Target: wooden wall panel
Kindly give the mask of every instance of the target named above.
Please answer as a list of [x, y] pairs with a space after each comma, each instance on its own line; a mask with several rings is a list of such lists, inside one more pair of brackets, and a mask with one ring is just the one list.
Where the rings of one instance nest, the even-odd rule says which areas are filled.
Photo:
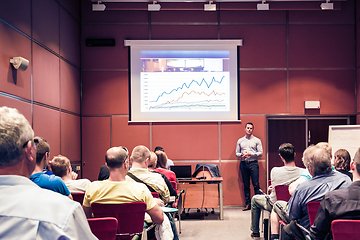
[[40, 106], [34, 105], [33, 114], [33, 129], [35, 133], [35, 136], [40, 136], [47, 140], [50, 146], [50, 157], [52, 157], [60, 154], [61, 150], [60, 149], [60, 115], [59, 111], [54, 110]]
[[60, 131], [61, 137], [61, 154], [69, 158], [71, 162], [80, 162], [81, 160], [81, 141], [80, 120], [80, 116], [76, 116], [65, 113], [61, 113], [61, 133]]
[[282, 68], [286, 67], [286, 25], [281, 24], [279, 25], [227, 25], [221, 26], [221, 37], [225, 39], [243, 39], [243, 46], [240, 47], [240, 68]]
[[60, 85], [59, 80], [59, 58], [54, 55], [43, 48], [33, 43], [33, 66], [34, 96], [34, 101], [40, 102], [48, 105], [56, 107], [60, 107], [60, 94], [59, 89]]
[[[82, 25], [82, 38], [81, 42], [82, 52], [82, 65], [83, 69], [128, 69], [128, 48], [124, 46], [124, 39], [148, 39], [148, 32], [147, 34], [148, 26], [146, 25]], [[87, 38], [93, 38], [97, 39], [108, 38], [115, 38], [115, 47], [108, 46], [106, 47], [89, 47], [85, 46], [85, 42]]]
[[206, 123], [198, 124], [194, 123], [162, 124], [156, 124], [154, 123], [152, 127], [152, 138], [153, 148], [159, 145], [166, 149], [166, 153], [170, 156], [172, 160], [215, 160], [219, 159], [219, 142], [218, 125], [215, 123]]
[[[221, 163], [221, 171], [223, 172], [222, 176], [224, 179], [223, 183], [224, 205], [227, 206], [245, 206], [245, 199], [243, 185], [242, 176], [240, 170], [240, 161], [225, 161]], [[266, 193], [266, 187], [265, 161], [259, 161], [259, 178], [260, 188]], [[251, 192], [251, 196], [255, 195], [254, 194], [254, 190], [252, 184], [250, 186]]]
[[[1, 62], [0, 67], [0, 86], [1, 91], [15, 95], [23, 98], [30, 99], [31, 97], [31, 64], [32, 66], [31, 57], [31, 41], [13, 29], [0, 23], [0, 34], [1, 38], [0, 45], [1, 52], [0, 57]], [[14, 57], [18, 57], [20, 56], [30, 61], [27, 71], [19, 71], [13, 68], [9, 60]]]
[[292, 24], [294, 22], [303, 23], [327, 23], [325, 24], [332, 23], [338, 23], [339, 21], [344, 22], [353, 22], [354, 19], [355, 7], [354, 5], [355, 1], [348, 1], [345, 3], [341, 3], [341, 11], [316, 11], [315, 15], [313, 11], [290, 11], [289, 14], [289, 20]]
[[99, 171], [101, 166], [105, 164], [105, 156], [106, 152], [110, 147], [110, 117], [82, 117], [82, 166], [83, 178], [87, 178], [92, 181], [97, 180]]
[[320, 101], [320, 114], [352, 114], [355, 109], [354, 71], [312, 71], [290, 71], [289, 96], [290, 113], [295, 114], [304, 114], [304, 101]]
[[[12, 25], [13, 27], [18, 29], [23, 32], [29, 36], [31, 35], [31, 1], [27, 0], [20, 0], [16, 1], [2, 1], [2, 3], [0, 9], [0, 13], [1, 19]], [[6, 35], [1, 34], [2, 38]]]
[[83, 113], [85, 115], [90, 115], [94, 114], [96, 115], [103, 114], [107, 115], [112, 114], [128, 114], [128, 83], [127, 72], [118, 72], [84, 72], [83, 75], [83, 97], [82, 95]]
[[151, 16], [151, 20], [154, 25], [160, 23], [174, 23], [178, 24], [180, 22], [185, 24], [186, 26], [186, 23], [193, 23], [195, 22], [199, 24], [204, 23], [208, 23], [210, 22], [216, 24], [217, 22], [217, 12], [215, 11], [204, 11], [202, 7], [202, 9], [198, 11], [192, 11], [192, 14], [188, 14], [190, 13], [186, 11], [178, 11], [174, 10], [172, 11], [168, 11], [150, 12]]
[[355, 53], [354, 49], [355, 43], [354, 26], [350, 25], [290, 25], [289, 34], [289, 64], [290, 68], [353, 68], [354, 66]]
[[129, 120], [128, 115], [124, 115], [120, 116], [112, 116], [111, 125], [111, 146], [123, 146], [127, 147], [131, 154], [132, 149], [138, 145], [143, 145], [147, 147], [151, 150], [150, 147], [150, 129], [148, 123], [130, 124], [129, 125], [128, 120]]
[[15, 108], [22, 114], [23, 114], [30, 124], [31, 126], [32, 124], [32, 116], [31, 107], [30, 103], [23, 102], [16, 99], [5, 97], [0, 95], [0, 107], [2, 106], [6, 106], [11, 108]]
[[[228, 10], [220, 13], [220, 18], [221, 22], [226, 24], [229, 23], [252, 23], [250, 24], [256, 23], [260, 24], [265, 23], [271, 23], [276, 24], [274, 23], [280, 24], [278, 23], [285, 24], [286, 22], [286, 11], [262, 11], [261, 14], [257, 10], [253, 11], [241, 11], [241, 12], [234, 10]], [[269, 37], [268, 40], [272, 40]]]
[[55, 1], [33, 0], [32, 3], [32, 8], [33, 12], [32, 16], [33, 20], [33, 28], [32, 35], [33, 33], [33, 38], [49, 48], [54, 52], [59, 53], [59, 6]]
[[79, 1], [69, 0], [59, 0], [60, 3], [63, 8], [64, 9], [68, 12], [78, 21], [80, 21], [80, 3]]
[[205, 25], [201, 26], [195, 25], [178, 25], [175, 27], [170, 25], [166, 25], [158, 26], [160, 25], [155, 25], [153, 26], [152, 27], [152, 34], [151, 32], [152, 39], [208, 39], [217, 39], [218, 34], [217, 33], [217, 26], [215, 25], [211, 26]]
[[261, 113], [273, 114], [278, 113], [287, 113], [287, 90], [286, 71], [265, 71], [240, 71], [240, 114]]
[[80, 70], [79, 70], [65, 62], [60, 59], [60, 96], [61, 108], [74, 113], [80, 114], [80, 100], [81, 96], [80, 83]]
[[80, 47], [79, 49], [80, 41], [80, 26], [79, 22], [74, 19], [73, 16], [69, 15], [64, 9], [60, 8], [60, 30], [59, 28], [60, 34], [60, 55], [65, 58], [73, 64], [80, 67]]

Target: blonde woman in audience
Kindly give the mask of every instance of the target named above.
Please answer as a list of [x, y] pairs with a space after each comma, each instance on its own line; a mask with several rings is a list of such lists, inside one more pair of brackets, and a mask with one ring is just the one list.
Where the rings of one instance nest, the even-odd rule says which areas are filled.
[[91, 181], [87, 179], [81, 179], [73, 180], [72, 175], [72, 169], [70, 161], [67, 157], [60, 155], [58, 155], [53, 158], [51, 162], [51, 168], [53, 173], [57, 176], [61, 177], [72, 194], [73, 193], [84, 193], [89, 185], [90, 185]]

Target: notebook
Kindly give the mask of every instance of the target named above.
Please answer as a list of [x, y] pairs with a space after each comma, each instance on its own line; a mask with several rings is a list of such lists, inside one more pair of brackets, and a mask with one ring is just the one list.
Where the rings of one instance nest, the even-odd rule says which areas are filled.
[[175, 166], [170, 166], [170, 170], [174, 172], [176, 176], [177, 179], [182, 180], [188, 180], [192, 179], [192, 174], [191, 165], [173, 165]]

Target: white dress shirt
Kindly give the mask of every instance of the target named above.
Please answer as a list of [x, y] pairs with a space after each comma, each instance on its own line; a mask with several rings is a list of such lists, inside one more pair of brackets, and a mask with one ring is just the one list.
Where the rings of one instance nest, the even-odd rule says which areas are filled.
[[0, 175], [0, 239], [14, 240], [23, 239], [38, 239], [42, 240], [63, 239], [97, 239], [91, 232], [86, 217], [80, 204], [71, 200], [67, 197], [55, 192], [45, 189], [39, 187], [26, 177], [11, 175]]

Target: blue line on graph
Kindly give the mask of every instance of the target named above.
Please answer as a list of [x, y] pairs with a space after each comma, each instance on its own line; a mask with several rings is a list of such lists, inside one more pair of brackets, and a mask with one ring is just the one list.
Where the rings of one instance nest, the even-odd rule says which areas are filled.
[[198, 86], [201, 86], [203, 82], [205, 83], [208, 88], [210, 88], [210, 86], [211, 86], [213, 82], [217, 82], [217, 83], [221, 84], [222, 81], [225, 76], [223, 76], [220, 81], [216, 81], [214, 77], [212, 79], [210, 83], [211, 84], [207, 84], [206, 80], [203, 78], [201, 82], [200, 81], [200, 85], [196, 80], [192, 80], [189, 85], [188, 87], [184, 82], [182, 86], [175, 89], [173, 89], [168, 93], [164, 91], [163, 93], [159, 95], [155, 101], [150, 101], [153, 102], [157, 102], [161, 96], [162, 97], [164, 94], [168, 94], [168, 95], [175, 91], [176, 91], [180, 90], [184, 88], [184, 85], [186, 88], [190, 88], [190, 87], [194, 82], [198, 84]]

